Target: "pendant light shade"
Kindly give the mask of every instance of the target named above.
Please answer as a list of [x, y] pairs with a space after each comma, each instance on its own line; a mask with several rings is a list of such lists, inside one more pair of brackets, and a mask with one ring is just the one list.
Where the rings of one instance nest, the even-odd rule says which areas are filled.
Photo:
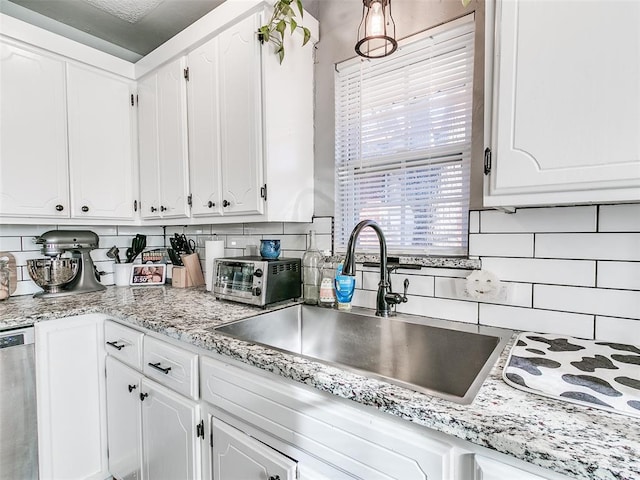
[[363, 17], [358, 29], [358, 39], [355, 49], [358, 55], [368, 58], [379, 58], [387, 56], [393, 53], [397, 48], [397, 42], [395, 38], [395, 24], [391, 15], [391, 0], [363, 0]]

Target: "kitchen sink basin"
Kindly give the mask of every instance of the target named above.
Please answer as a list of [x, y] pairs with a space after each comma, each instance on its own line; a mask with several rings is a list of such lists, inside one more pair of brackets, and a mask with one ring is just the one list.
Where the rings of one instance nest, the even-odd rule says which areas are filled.
[[365, 309], [354, 309], [351, 313], [303, 305], [296, 305], [209, 329], [215, 332], [315, 360], [411, 389], [463, 404], [470, 404], [513, 332], [509, 330], [407, 315], [385, 318], [377, 317]]

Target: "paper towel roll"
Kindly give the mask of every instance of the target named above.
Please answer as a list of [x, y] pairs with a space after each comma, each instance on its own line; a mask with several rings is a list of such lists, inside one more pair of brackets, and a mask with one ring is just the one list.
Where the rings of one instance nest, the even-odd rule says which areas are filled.
[[205, 276], [206, 290], [211, 292], [213, 281], [213, 265], [215, 259], [224, 257], [224, 241], [220, 240], [205, 241]]

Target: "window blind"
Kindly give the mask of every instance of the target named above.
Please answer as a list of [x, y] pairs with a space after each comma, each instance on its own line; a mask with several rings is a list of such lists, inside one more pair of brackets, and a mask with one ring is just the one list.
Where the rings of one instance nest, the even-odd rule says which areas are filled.
[[[377, 221], [385, 233], [389, 252], [399, 254], [467, 255], [469, 188], [471, 147], [474, 40], [473, 14], [419, 35], [419, 39], [409, 39], [391, 56], [373, 61], [357, 58], [338, 64], [335, 76], [336, 147], [335, 172], [335, 241], [337, 251], [345, 251], [351, 231], [360, 220], [369, 219]], [[365, 229], [360, 236], [359, 247], [361, 251], [379, 251], [377, 238], [371, 229]]]

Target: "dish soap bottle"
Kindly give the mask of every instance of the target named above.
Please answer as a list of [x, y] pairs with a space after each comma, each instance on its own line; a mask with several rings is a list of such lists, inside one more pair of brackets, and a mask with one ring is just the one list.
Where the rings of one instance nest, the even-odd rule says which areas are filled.
[[325, 260], [322, 266], [321, 273], [322, 271], [318, 305], [327, 308], [334, 308], [336, 301], [334, 286], [335, 276], [335, 269], [334, 264], [330, 257], [330, 252], [325, 252]]
[[323, 258], [323, 256], [316, 246], [315, 230], [310, 230], [309, 234], [310, 240], [309, 247], [305, 252], [302, 259], [303, 273], [302, 279], [303, 281], [303, 295], [304, 303], [314, 305], [318, 304], [321, 276], [320, 268]]

